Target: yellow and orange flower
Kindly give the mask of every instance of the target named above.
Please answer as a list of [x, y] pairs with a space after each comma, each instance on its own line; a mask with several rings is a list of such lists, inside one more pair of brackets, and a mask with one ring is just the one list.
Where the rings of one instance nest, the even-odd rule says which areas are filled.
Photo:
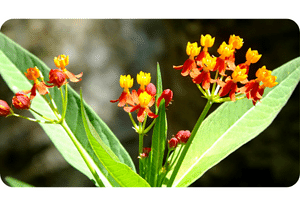
[[54, 62], [56, 66], [57, 67], [61, 69], [65, 75], [68, 80], [69, 78], [71, 82], [77, 82], [81, 81], [81, 78], [83, 74], [83, 72], [79, 73], [81, 74], [75, 75], [69, 71], [65, 68], [69, 63], [69, 56], [67, 56], [63, 54], [61, 55], [57, 56], [59, 57], [54, 57]]
[[220, 97], [222, 97], [228, 94], [229, 92], [229, 96], [231, 100], [231, 101], [235, 101], [235, 94], [238, 90], [237, 84], [238, 82], [242, 82], [246, 80], [248, 76], [246, 73], [246, 69], [240, 69], [238, 65], [235, 70], [232, 74], [232, 80], [230, 76], [229, 76], [225, 79], [225, 83], [223, 83], [220, 81], [218, 81], [218, 82], [221, 87], [220, 91], [219, 92]]
[[132, 79], [130, 75], [121, 75], [120, 78], [120, 85], [123, 89], [123, 91], [120, 96], [117, 100], [112, 100], [109, 102], [114, 103], [119, 101], [118, 106], [121, 107], [125, 106], [125, 104], [127, 104], [134, 105], [134, 101], [133, 103], [132, 98], [129, 89], [130, 88], [133, 86], [133, 77]]
[[[207, 56], [203, 58], [201, 62], [201, 67], [193, 70], [192, 74], [191, 72], [191, 77], [193, 78], [193, 82], [197, 84], [198, 84], [202, 83], [202, 87], [207, 90], [208, 89], [210, 88], [210, 84], [211, 80], [210, 71], [211, 71], [215, 68], [216, 62], [217, 57], [212, 57], [208, 54], [205, 55]], [[199, 71], [202, 70], [202, 72]]]
[[183, 65], [177, 66], [173, 66], [174, 69], [181, 70], [182, 68], [181, 75], [183, 76], [188, 76], [191, 70], [196, 68], [195, 56], [198, 56], [200, 52], [201, 48], [202, 47], [198, 47], [198, 45], [195, 41], [195, 43], [190, 43], [189, 41], [186, 48], [186, 52], [189, 57], [184, 63]]
[[226, 66], [226, 62], [229, 58], [233, 56], [235, 50], [231, 48], [233, 47], [232, 44], [226, 44], [226, 42], [223, 42], [217, 50], [220, 55], [217, 59], [216, 62], [215, 68], [212, 70], [214, 71], [218, 70], [221, 75], [226, 76], [225, 74]]
[[[257, 70], [256, 75], [257, 78], [254, 80], [249, 81], [246, 85], [239, 90], [241, 93], [245, 93], [247, 98], [252, 100], [254, 106], [259, 99], [261, 99], [264, 92], [264, 89], [267, 87], [271, 88], [278, 84], [279, 83], [275, 82], [277, 77], [272, 75], [270, 70], [267, 70], [265, 66], [263, 66], [263, 67]], [[260, 85], [260, 83], [261, 82], [264, 84]]]
[[204, 57], [206, 57], [206, 55], [210, 53], [208, 53], [208, 48], [213, 46], [215, 39], [216, 38], [212, 38], [211, 35], [207, 34], [205, 36], [201, 35], [200, 42], [201, 46], [203, 46], [204, 47], [200, 54], [196, 57], [195, 61], [200, 63], [197, 65], [201, 65], [201, 62]]
[[28, 68], [27, 70], [27, 74], [26, 72], [24, 73], [26, 77], [30, 80], [33, 80], [34, 82], [33, 86], [31, 90], [24, 91], [27, 95], [30, 91], [31, 95], [30, 96], [31, 101], [36, 95], [36, 90], [38, 90], [39, 94], [44, 95], [48, 93], [49, 92], [47, 88], [51, 87], [53, 86], [48, 86], [43, 82], [45, 81], [39, 81], [38, 78], [40, 78], [41, 75], [40, 72], [37, 67], [33, 67], [35, 68]]
[[229, 45], [232, 45], [232, 49], [240, 49], [243, 45], [243, 39], [238, 36], [236, 36], [233, 34], [234, 35], [230, 35], [229, 41]]
[[209, 47], [212, 47], [214, 43], [215, 40], [215, 36], [213, 39], [212, 36], [209, 34], [204, 35], [206, 36], [201, 35], [201, 39], [200, 40], [201, 46], [205, 47], [203, 49], [203, 51], [207, 51]]
[[157, 118], [158, 116], [151, 111], [150, 108], [155, 102], [155, 97], [151, 95], [146, 91], [143, 92], [138, 95], [138, 94], [135, 89], [132, 92], [132, 98], [134, 102], [137, 105], [130, 107], [132, 106], [124, 107], [124, 110], [127, 112], [133, 112], [137, 110], [137, 118], [139, 122], [143, 122], [146, 116], [147, 115], [152, 118]]
[[141, 70], [139, 74], [137, 74], [137, 83], [140, 84], [140, 89], [139, 87], [138, 94], [139, 94], [144, 91], [145, 91], [145, 87], [149, 84], [151, 80], [151, 76], [150, 73], [146, 73], [142, 71]]

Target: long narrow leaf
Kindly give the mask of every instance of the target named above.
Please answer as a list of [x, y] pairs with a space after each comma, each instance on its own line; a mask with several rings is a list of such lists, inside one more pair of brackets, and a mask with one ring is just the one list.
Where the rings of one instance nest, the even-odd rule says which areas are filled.
[[111, 149], [105, 145], [105, 144], [97, 133], [95, 129], [89, 120], [84, 108], [83, 103], [82, 97], [81, 96], [82, 105], [81, 103], [82, 118], [86, 133], [89, 141], [94, 151], [98, 158], [109, 174], [120, 186], [125, 187], [149, 187], [149, 184], [141, 177], [126, 165], [120, 162], [117, 156], [113, 153]]
[[16, 179], [11, 177], [5, 177], [6, 182], [12, 187], [35, 187], [29, 184]]
[[[153, 129], [152, 142], [151, 151], [151, 155], [150, 160], [151, 158], [149, 182], [151, 186], [156, 187], [157, 185], [159, 171], [160, 171], [162, 166], [164, 154], [165, 146], [167, 135], [167, 120], [166, 116], [164, 100], [161, 101], [159, 108], [158, 117], [156, 121], [155, 125]], [[157, 64], [157, 98], [161, 95], [162, 91], [162, 81], [160, 69], [159, 64]]]

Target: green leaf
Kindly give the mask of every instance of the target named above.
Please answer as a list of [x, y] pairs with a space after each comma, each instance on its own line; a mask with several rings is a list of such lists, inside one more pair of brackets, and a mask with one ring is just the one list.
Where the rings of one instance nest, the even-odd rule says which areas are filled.
[[136, 173], [126, 165], [120, 162], [118, 158], [112, 151], [109, 147], [108, 148], [97, 133], [95, 129], [89, 120], [84, 108], [82, 96], [81, 97], [82, 104], [81, 105], [82, 117], [86, 133], [89, 141], [95, 153], [102, 164], [108, 172], [119, 185], [123, 187], [149, 187], [149, 185], [146, 180], [145, 180]]
[[29, 184], [16, 179], [11, 177], [5, 177], [6, 182], [12, 187], [35, 187]]
[[[15, 93], [22, 90], [30, 90], [33, 84], [23, 75], [27, 68], [37, 66], [45, 78], [46, 82], [48, 79], [48, 74], [50, 70], [43, 62], [26, 50], [11, 40], [1, 33], [0, 34], [0, 74], [12, 91]], [[93, 177], [79, 153], [63, 128], [58, 124], [41, 124], [41, 126], [65, 159], [69, 163], [91, 179], [93, 179]], [[86, 151], [89, 156], [97, 166], [101, 164], [89, 143], [85, 132], [81, 116], [80, 96], [70, 87], [68, 87], [68, 104], [66, 117], [66, 121], [69, 128]], [[84, 106], [90, 121], [100, 135], [100, 136], [103, 141], [118, 157], [121, 162], [127, 165], [135, 171], [135, 167], [129, 155], [122, 145], [109, 128], [92, 109], [90, 106], [85, 103]], [[32, 108], [50, 118], [56, 119], [55, 117], [45, 100], [38, 94], [32, 102]], [[62, 105], [60, 91], [56, 88], [50, 88], [49, 90], [59, 110], [61, 111]], [[36, 119], [41, 119], [39, 116], [32, 112]], [[111, 185], [106, 181], [107, 186]], [[103, 177], [107, 175], [105, 173]]]
[[[156, 121], [153, 129], [152, 142], [150, 158], [151, 160], [150, 168], [149, 179], [148, 179], [151, 186], [155, 187], [157, 186], [158, 176], [162, 166], [164, 154], [165, 146], [167, 135], [167, 120], [166, 116], [164, 99], [163, 99], [160, 104], [159, 109], [158, 116], [156, 119]], [[159, 64], [157, 64], [157, 93], [156, 100], [162, 93], [162, 81], [160, 69]]]
[[255, 137], [270, 125], [274, 119], [286, 103], [300, 80], [300, 58], [296, 58], [273, 71], [271, 74], [277, 76], [278, 85], [272, 88], [267, 88], [260, 103], [258, 102], [254, 107], [251, 100], [245, 99], [234, 102], [228, 102], [224, 103], [210, 115], [205, 119], [198, 130], [178, 172], [172, 186], [183, 187], [188, 186], [200, 177], [209, 169], [218, 163], [227, 156], [241, 146]]

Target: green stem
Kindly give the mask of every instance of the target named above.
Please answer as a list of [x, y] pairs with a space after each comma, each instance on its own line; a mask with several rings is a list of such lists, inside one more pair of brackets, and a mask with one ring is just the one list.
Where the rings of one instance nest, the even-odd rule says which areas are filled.
[[138, 131], [138, 127], [133, 118], [131, 113], [130, 112], [128, 113], [132, 123], [136, 132]]
[[39, 123], [51, 124], [55, 124], [57, 122], [53, 120], [49, 121], [47, 121], [39, 120], [31, 118], [24, 116], [14, 113], [8, 116], [14, 116], [29, 120], [30, 121], [36, 122]]
[[145, 134], [152, 128], [156, 121], [156, 117], [149, 126], [145, 129], [143, 133]]
[[60, 88], [62, 99], [63, 109], [62, 114], [61, 121], [65, 119], [66, 112], [67, 108], [68, 96], [68, 88], [66, 83], [65, 86], [65, 98], [63, 94], [62, 88]]
[[57, 122], [55, 121], [57, 120], [54, 120], [45, 116], [31, 108], [29, 108], [29, 109], [38, 115], [49, 121]]
[[50, 91], [48, 94], [53, 107], [56, 113], [59, 113], [58, 108], [57, 108], [53, 98], [52, 97], [50, 93]]
[[202, 93], [206, 98], [207, 96], [207, 92], [204, 91], [200, 85], [201, 84], [196, 84], [198, 88]]
[[[45, 95], [42, 95], [42, 96], [46, 101], [50, 107], [54, 114], [57, 118], [59, 120], [60, 119], [60, 115], [58, 111], [54, 106], [47, 98]], [[51, 100], [53, 100], [51, 96], [50, 97], [50, 93], [48, 93]]]
[[87, 154], [85, 150], [77, 140], [75, 136], [73, 135], [71, 130], [69, 129], [68, 125], [67, 125], [65, 120], [63, 120], [61, 124], [61, 125], [67, 133], [70, 138], [77, 149], [93, 176], [100, 187], [105, 187], [105, 186], [101, 180], [98, 174], [92, 165], [92, 164], [89, 160]]
[[158, 185], [156, 186], [161, 187], [162, 184], [164, 179], [165, 179], [166, 176], [168, 172], [169, 167], [168, 169], [168, 165], [169, 165], [168, 159], [171, 152], [172, 151], [174, 150], [169, 148], [167, 153], [166, 160], [161, 170], [161, 174], [160, 172], [159, 177], [157, 183], [158, 181]]
[[144, 134], [146, 133], [144, 131], [145, 129], [147, 119], [147, 113], [143, 122], [141, 133]]
[[196, 124], [193, 129], [190, 137], [183, 150], [173, 171], [169, 181], [168, 180], [167, 187], [171, 187], [172, 186], [176, 176], [182, 163], [189, 148], [192, 142], [194, 137], [195, 137], [196, 133], [203, 121], [213, 103], [212, 101], [208, 100], [206, 105], [199, 118]]
[[[139, 156], [143, 151], [143, 140], [144, 134], [139, 134]], [[143, 174], [142, 163], [143, 165], [141, 158], [139, 158], [139, 174]]]
[[185, 145], [183, 144], [181, 144], [179, 148], [180, 148], [176, 156], [175, 155], [175, 160], [173, 155], [172, 159], [170, 160], [170, 164], [169, 169], [171, 169], [174, 165], [181, 154], [182, 150]]

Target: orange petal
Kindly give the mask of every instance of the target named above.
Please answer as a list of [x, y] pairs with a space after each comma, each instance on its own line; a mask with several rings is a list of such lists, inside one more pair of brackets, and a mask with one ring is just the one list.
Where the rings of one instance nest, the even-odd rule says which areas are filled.
[[47, 88], [47, 85], [43, 82], [39, 82], [41, 83], [36, 84], [36, 89], [38, 90], [39, 94], [44, 95], [48, 93], [49, 92]]
[[[64, 71], [64, 72], [67, 77], [68, 78], [69, 78], [71, 82], [77, 82], [81, 81], [81, 79], [80, 77], [83, 75], [83, 72], [77, 75], [75, 75], [67, 70]], [[80, 79], [78, 79], [79, 77]]]
[[152, 118], [156, 118], [159, 116], [155, 114], [148, 108], [145, 109], [145, 110], [149, 117]]
[[145, 108], [140, 107], [139, 112], [138, 110], [137, 118], [139, 122], [143, 122], [145, 118], [146, 113], [144, 112], [145, 110]]

